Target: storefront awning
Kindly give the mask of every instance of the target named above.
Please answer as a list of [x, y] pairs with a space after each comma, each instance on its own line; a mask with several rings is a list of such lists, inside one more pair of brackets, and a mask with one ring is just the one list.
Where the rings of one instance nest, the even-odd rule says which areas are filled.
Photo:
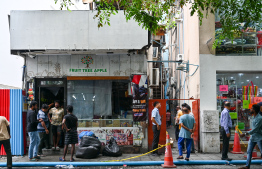
[[11, 11], [10, 20], [11, 53], [14, 53], [18, 51], [46, 51], [50, 50], [59, 51], [78, 51], [101, 50], [125, 50], [140, 49], [147, 45], [148, 45], [148, 31], [139, 26], [134, 20], [126, 21], [123, 11], [119, 11], [118, 14], [112, 16], [110, 19], [111, 26], [106, 25], [101, 28], [97, 27], [98, 20], [93, 19], [94, 15], [96, 15], [96, 11], [52, 11]]

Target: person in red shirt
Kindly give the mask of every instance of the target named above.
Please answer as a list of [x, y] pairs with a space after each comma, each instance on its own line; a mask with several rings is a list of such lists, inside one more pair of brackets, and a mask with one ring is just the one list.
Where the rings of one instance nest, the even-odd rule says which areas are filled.
[[257, 45], [261, 45], [261, 46], [257, 46], [257, 54], [258, 56], [262, 56], [262, 35], [262, 31], [257, 31], [257, 35], [258, 43]]

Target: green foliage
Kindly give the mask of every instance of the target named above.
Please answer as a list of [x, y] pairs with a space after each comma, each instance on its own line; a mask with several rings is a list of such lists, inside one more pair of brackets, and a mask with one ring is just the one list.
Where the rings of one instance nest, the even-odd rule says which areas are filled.
[[[153, 33], [156, 33], [161, 27], [161, 23], [165, 23], [166, 30], [174, 26], [175, 26], [174, 18], [174, 14], [177, 12], [176, 8], [179, 7], [183, 8], [186, 5], [190, 5], [190, 12], [191, 16], [197, 14], [199, 18], [201, 24], [204, 17], [206, 17], [210, 14], [217, 14], [220, 18], [220, 23], [222, 24], [222, 28], [220, 32], [216, 37], [216, 39], [213, 48], [220, 44], [222, 39], [226, 37], [233, 40], [235, 34], [240, 34], [246, 28], [251, 26], [258, 26], [257, 23], [261, 23], [262, 1], [260, 0], [182, 0], [178, 3], [176, 3], [176, 0], [101, 0], [99, 1], [95, 1], [97, 5], [97, 13], [94, 18], [98, 18], [98, 27], [101, 27], [105, 25], [110, 25], [110, 19], [111, 15], [115, 15], [120, 10], [124, 10], [125, 15], [127, 20], [134, 19], [140, 25], [144, 28], [147, 29]], [[61, 9], [65, 8], [69, 10], [69, 6], [74, 4], [69, 0], [62, 0], [60, 6]], [[240, 23], [244, 23], [245, 23], [244, 27], [240, 27]], [[57, 3], [58, 0], [53, 0]]]

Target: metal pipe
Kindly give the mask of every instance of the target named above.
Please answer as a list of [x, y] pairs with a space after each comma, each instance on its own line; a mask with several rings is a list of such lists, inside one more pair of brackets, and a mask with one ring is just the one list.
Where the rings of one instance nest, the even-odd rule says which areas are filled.
[[[121, 166], [125, 165], [130, 166], [142, 166], [159, 165], [164, 164], [164, 161], [127, 161], [125, 162], [15, 162], [13, 163], [13, 167], [41, 167], [39, 166], [53, 167], [57, 165], [64, 165], [83, 166]], [[246, 160], [233, 160], [229, 162], [230, 161], [220, 160], [194, 160], [190, 161], [174, 161], [173, 163], [176, 165], [231, 165], [229, 164], [237, 165], [241, 165], [246, 164]], [[251, 164], [261, 164], [262, 160], [253, 160], [252, 159]], [[0, 167], [6, 167], [6, 163], [0, 163]]]

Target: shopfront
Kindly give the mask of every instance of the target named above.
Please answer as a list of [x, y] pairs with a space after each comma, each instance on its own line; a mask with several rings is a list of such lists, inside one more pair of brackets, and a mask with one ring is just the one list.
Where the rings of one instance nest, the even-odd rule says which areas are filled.
[[145, 131], [147, 118], [147, 88], [146, 61], [144, 55], [107, 55], [103, 56], [93, 55], [47, 56], [43, 55], [33, 59], [27, 56], [27, 92], [28, 104], [33, 100], [38, 101], [39, 105], [46, 104], [50, 104], [57, 100], [61, 101], [63, 108], [71, 104], [74, 108], [74, 114], [79, 118], [78, 127], [78, 131], [79, 135], [82, 131], [93, 131], [102, 143], [106, 144], [112, 136], [114, 137], [119, 145], [123, 146], [136, 147], [136, 152], [140, 151], [139, 147], [147, 149], [147, 131]]
[[[262, 76], [262, 73], [250, 72], [231, 72], [229, 73], [217, 73], [216, 77], [217, 85], [217, 110], [221, 113], [223, 109], [223, 104], [226, 100], [231, 103], [230, 115], [232, 120], [233, 127], [231, 132], [232, 134], [230, 140], [234, 140], [234, 131], [236, 124], [241, 131], [247, 131], [251, 129], [251, 121], [252, 117], [250, 115], [250, 109], [252, 105], [258, 103], [262, 101], [262, 84], [261, 80]], [[244, 141], [248, 141], [249, 137], [241, 139]]]

